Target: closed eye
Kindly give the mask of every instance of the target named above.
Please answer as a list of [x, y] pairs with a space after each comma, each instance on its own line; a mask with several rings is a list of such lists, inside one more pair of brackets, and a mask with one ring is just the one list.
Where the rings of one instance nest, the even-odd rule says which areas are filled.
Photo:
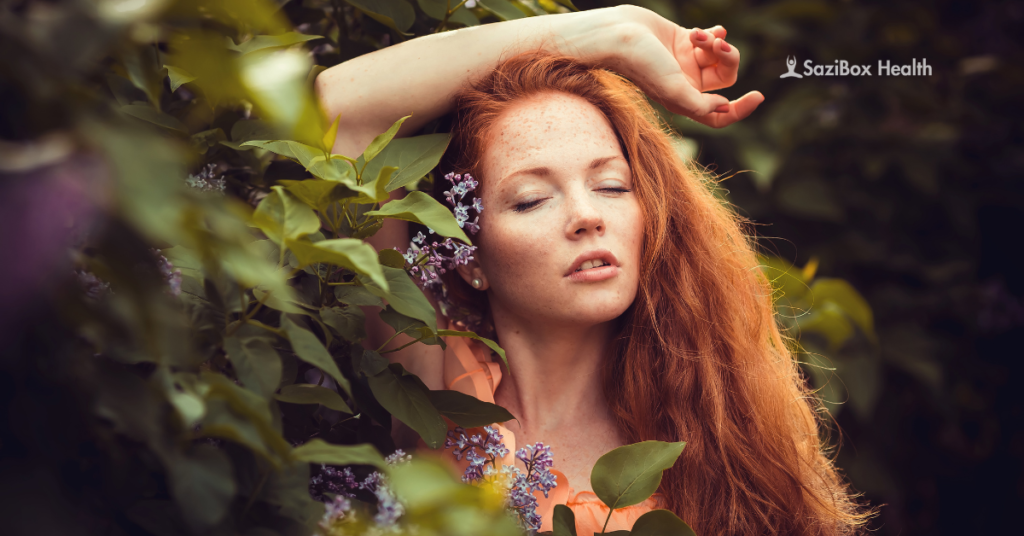
[[627, 193], [632, 191], [631, 189], [618, 187], [610, 187], [606, 188], [602, 188], [598, 190], [600, 191], [620, 193]]
[[513, 206], [513, 212], [520, 213], [524, 212], [536, 206], [541, 203], [544, 199], [540, 199], [517, 204]]

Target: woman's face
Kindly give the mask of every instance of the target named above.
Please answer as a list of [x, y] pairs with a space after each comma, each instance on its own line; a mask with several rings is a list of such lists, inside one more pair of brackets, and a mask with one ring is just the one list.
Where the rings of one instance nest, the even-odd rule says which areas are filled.
[[635, 299], [638, 286], [642, 236], [641, 207], [634, 193], [630, 169], [611, 124], [598, 109], [580, 97], [558, 92], [549, 92], [516, 102], [500, 116], [488, 133], [482, 158], [481, 190], [484, 209], [480, 218], [481, 229], [475, 240], [479, 263], [488, 285], [489, 301], [497, 319], [507, 313], [531, 322], [595, 324], [611, 320], [623, 314]]

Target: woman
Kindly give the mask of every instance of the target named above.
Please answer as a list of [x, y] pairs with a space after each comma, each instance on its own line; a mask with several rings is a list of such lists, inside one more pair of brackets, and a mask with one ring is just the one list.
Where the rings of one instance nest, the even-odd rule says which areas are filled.
[[[412, 113], [399, 134], [411, 134], [431, 120], [454, 111], [453, 138], [440, 169], [477, 177], [482, 204], [475, 260], [445, 275], [446, 301], [483, 318], [474, 328], [491, 330], [507, 353], [511, 371], [504, 371], [478, 346], [451, 339], [448, 350], [417, 344], [389, 355], [434, 389], [458, 389], [508, 408], [518, 419], [503, 424], [507, 447], [543, 442], [551, 447], [561, 475], [558, 499], [573, 508], [581, 535], [600, 530], [607, 512], [590, 490], [589, 476], [596, 459], [613, 448], [643, 440], [688, 441], [686, 450], [652, 499], [615, 514], [607, 530], [628, 529], [640, 513], [667, 506], [702, 534], [840, 534], [854, 532], [864, 520], [823, 451], [814, 406], [774, 320], [770, 286], [759, 273], [753, 247], [736, 217], [677, 156], [642, 95], [627, 81], [601, 68], [623, 73], [670, 110], [718, 128], [748, 116], [764, 98], [756, 91], [732, 102], [706, 91], [730, 86], [735, 81], [740, 52], [725, 42], [725, 29], [683, 29], [643, 8], [623, 6], [580, 13], [524, 19], [419, 38], [352, 60], [321, 73], [316, 85], [328, 115], [343, 117], [335, 153], [358, 154], [397, 118]], [[375, 236], [377, 247], [408, 247], [408, 228], [396, 221]], [[382, 343], [394, 331], [377, 322], [370, 337]], [[439, 326], [455, 323], [438, 312]]]

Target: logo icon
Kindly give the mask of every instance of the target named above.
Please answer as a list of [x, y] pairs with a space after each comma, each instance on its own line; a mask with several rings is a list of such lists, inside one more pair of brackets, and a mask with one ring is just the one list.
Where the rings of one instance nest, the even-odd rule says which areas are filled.
[[795, 69], [797, 65], [797, 59], [793, 56], [787, 56], [787, 67], [788, 71], [780, 76], [780, 78], [787, 78], [792, 77], [799, 78], [803, 78], [803, 75], [796, 73]]

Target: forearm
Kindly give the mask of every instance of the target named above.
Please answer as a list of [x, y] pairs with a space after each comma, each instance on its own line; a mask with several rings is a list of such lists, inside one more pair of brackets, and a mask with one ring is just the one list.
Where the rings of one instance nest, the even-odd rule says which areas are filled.
[[430, 121], [451, 111], [453, 95], [469, 81], [481, 77], [496, 66], [501, 59], [517, 52], [537, 48], [577, 55], [588, 48], [592, 30], [605, 21], [607, 10], [533, 17], [455, 30], [413, 39], [342, 63], [321, 73], [315, 83], [324, 112], [331, 118], [342, 116], [334, 152], [354, 157], [363, 151], [373, 138], [402, 116], [413, 115], [403, 125], [399, 136], [412, 134]]

